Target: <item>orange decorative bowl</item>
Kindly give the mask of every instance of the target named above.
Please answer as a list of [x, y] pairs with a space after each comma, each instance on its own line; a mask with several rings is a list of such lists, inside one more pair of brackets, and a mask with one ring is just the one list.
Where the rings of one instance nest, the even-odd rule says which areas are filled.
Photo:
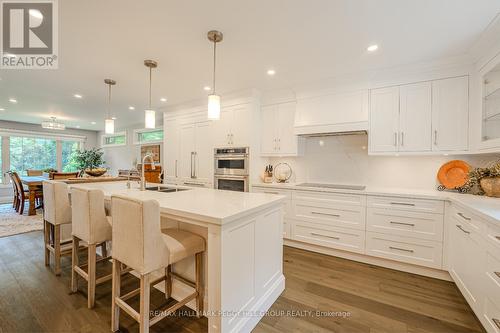
[[468, 175], [471, 169], [470, 165], [465, 162], [461, 160], [452, 160], [442, 165], [438, 172], [437, 178], [442, 185], [447, 189], [455, 189], [463, 186], [467, 183], [468, 179]]

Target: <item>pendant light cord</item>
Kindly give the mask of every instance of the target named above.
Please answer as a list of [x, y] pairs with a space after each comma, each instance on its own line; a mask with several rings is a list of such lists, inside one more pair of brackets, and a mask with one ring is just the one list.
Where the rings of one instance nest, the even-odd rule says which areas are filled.
[[216, 93], [216, 47], [217, 43], [214, 39], [214, 48], [213, 65], [213, 89], [212, 94], [215, 95]]
[[111, 98], [111, 84], [108, 84], [109, 87], [108, 100], [107, 117], [107, 119], [110, 119], [110, 114]]
[[152, 69], [150, 66], [149, 84], [149, 110], [152, 110], [152, 106], [151, 108], [152, 102]]

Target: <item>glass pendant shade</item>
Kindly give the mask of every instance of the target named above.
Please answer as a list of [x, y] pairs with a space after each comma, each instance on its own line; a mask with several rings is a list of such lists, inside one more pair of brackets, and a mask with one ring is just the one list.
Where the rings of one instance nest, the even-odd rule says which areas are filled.
[[112, 119], [105, 119], [105, 134], [114, 134], [114, 120]]
[[218, 95], [212, 94], [208, 96], [208, 119], [211, 120], [219, 120], [221, 111], [220, 96]]
[[145, 128], [149, 129], [153, 129], [156, 127], [155, 124], [155, 118], [156, 118], [154, 110], [145, 110]]

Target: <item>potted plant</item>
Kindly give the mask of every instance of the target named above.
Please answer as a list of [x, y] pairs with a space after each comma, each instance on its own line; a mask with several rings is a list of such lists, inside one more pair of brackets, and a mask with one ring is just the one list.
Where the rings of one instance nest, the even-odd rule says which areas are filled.
[[103, 156], [103, 152], [101, 148], [92, 148], [90, 149], [86, 149], [76, 152], [75, 162], [78, 167], [78, 169], [84, 171], [88, 175], [98, 177], [96, 176], [101, 176], [107, 172], [107, 169], [101, 167], [105, 162], [102, 157]]
[[469, 179], [466, 185], [468, 191], [478, 195], [486, 195], [492, 197], [500, 197], [500, 162], [496, 162], [496, 163], [489, 167], [480, 168], [476, 168], [469, 173]]

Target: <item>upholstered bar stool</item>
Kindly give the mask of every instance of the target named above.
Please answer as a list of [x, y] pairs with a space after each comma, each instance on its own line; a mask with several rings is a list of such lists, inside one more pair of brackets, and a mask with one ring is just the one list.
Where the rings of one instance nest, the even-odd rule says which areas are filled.
[[[68, 193], [68, 187], [65, 183], [49, 180], [43, 182], [43, 186], [44, 208], [43, 212], [44, 224], [44, 239], [45, 261], [46, 266], [50, 266], [50, 254], [54, 254], [54, 271], [56, 275], [60, 275], [61, 271], [61, 256], [71, 254], [72, 250], [70, 245], [71, 239], [61, 241], [61, 227], [62, 225], [71, 223], [71, 208]], [[66, 245], [68, 247], [61, 248]]]
[[[113, 221], [112, 233], [113, 243], [113, 249], [112, 253], [113, 263], [112, 304], [112, 331], [118, 331], [120, 310], [123, 310], [139, 323], [139, 329], [141, 333], [148, 332], [150, 327], [192, 300], [196, 299], [196, 310], [199, 317], [203, 309], [203, 295], [201, 283], [202, 277], [202, 254], [205, 250], [205, 240], [200, 236], [189, 232], [176, 229], [161, 229], [159, 205], [157, 201], [153, 200], [142, 201], [120, 196], [112, 196], [111, 205]], [[194, 291], [184, 299], [169, 307], [161, 310], [159, 315], [150, 318], [150, 287], [164, 280], [167, 299], [171, 294], [173, 277], [192, 287]], [[120, 288], [121, 264], [125, 264], [140, 275], [140, 288], [121, 296]], [[196, 277], [194, 283], [177, 275], [171, 274], [171, 265], [190, 256], [195, 256]], [[125, 301], [140, 294], [140, 312], [136, 311]], [[151, 273], [161, 269], [166, 273], [154, 280], [151, 279]]]
[[[95, 303], [95, 286], [112, 279], [112, 274], [96, 278], [96, 266], [97, 262], [108, 259], [104, 250], [101, 258], [97, 260], [96, 251], [96, 247], [101, 246], [105, 241], [111, 241], [112, 229], [105, 212], [104, 199], [104, 194], [101, 190], [93, 189], [73, 188], [71, 192], [72, 208], [72, 238], [73, 242], [72, 251], [72, 268], [71, 291], [76, 292], [78, 288], [78, 275], [87, 281], [87, 288], [88, 308], [93, 308]], [[86, 243], [88, 251], [88, 259], [85, 265], [80, 266], [78, 253], [80, 245], [80, 240]], [[87, 271], [83, 270], [86, 265]]]

